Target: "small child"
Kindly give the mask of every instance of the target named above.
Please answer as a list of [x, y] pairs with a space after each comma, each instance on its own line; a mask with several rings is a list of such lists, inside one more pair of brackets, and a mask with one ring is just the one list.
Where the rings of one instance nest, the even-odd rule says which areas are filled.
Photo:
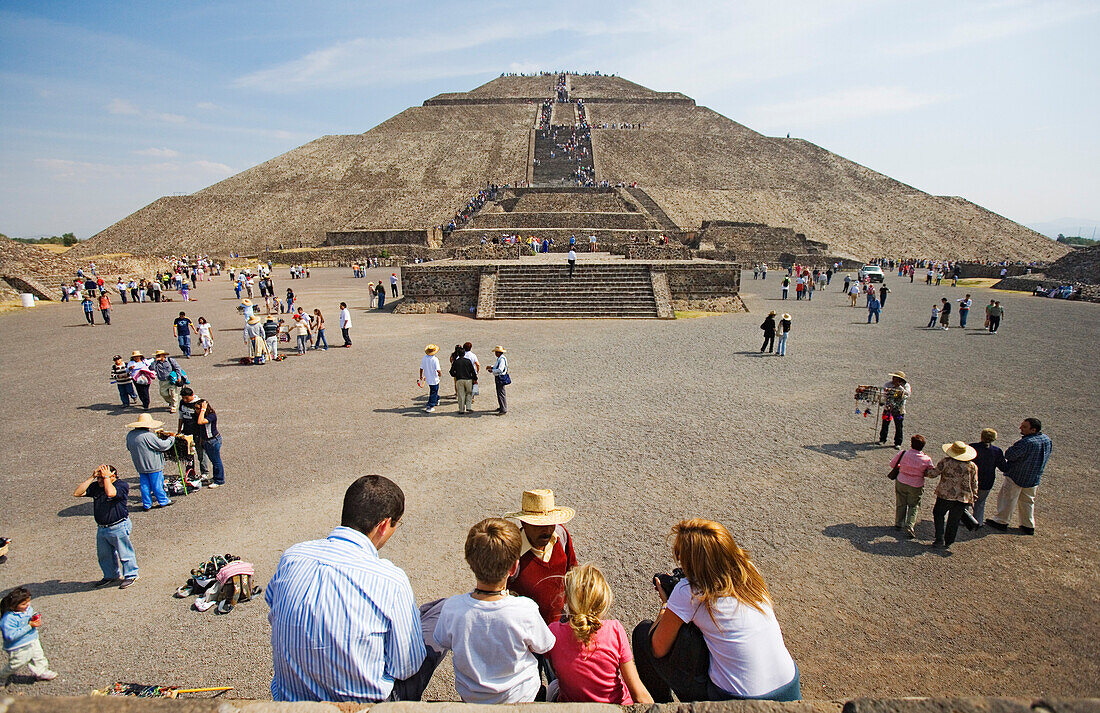
[[931, 317], [929, 322], [926, 328], [933, 328], [936, 326], [940, 311], [939, 309], [939, 305], [934, 305], [932, 311]]
[[603, 620], [613, 601], [612, 592], [600, 570], [591, 564], [582, 564], [566, 573], [564, 585], [567, 622], [552, 622], [549, 627], [557, 642], [548, 656], [558, 677], [559, 692], [556, 700], [560, 702], [590, 702], [628, 705], [654, 702], [639, 677], [630, 646], [628, 634], [618, 620]]
[[48, 681], [54, 679], [59, 675], [50, 669], [40, 643], [37, 629], [40, 625], [40, 617], [29, 605], [31, 594], [26, 588], [18, 587], [7, 593], [0, 602], [0, 627], [3, 637], [4, 649], [8, 654], [8, 662], [0, 673], [0, 685], [6, 685], [11, 675], [26, 664], [37, 680]]
[[519, 528], [512, 522], [499, 518], [488, 518], [470, 528], [465, 546], [465, 558], [475, 576], [476, 584], [472, 593], [452, 596], [444, 602], [434, 632], [434, 639], [440, 646], [453, 651], [456, 690], [464, 702], [492, 704], [532, 702], [543, 693], [536, 654], [545, 654], [553, 648], [555, 640], [532, 599], [510, 595], [506, 588], [509, 577], [518, 571], [522, 540]]

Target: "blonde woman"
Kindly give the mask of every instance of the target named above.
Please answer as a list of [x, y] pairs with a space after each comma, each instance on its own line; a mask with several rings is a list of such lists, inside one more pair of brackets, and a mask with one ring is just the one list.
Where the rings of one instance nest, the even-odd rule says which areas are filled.
[[597, 567], [588, 563], [572, 568], [565, 576], [564, 585], [566, 621], [550, 623], [549, 627], [557, 642], [549, 654], [550, 661], [558, 677], [558, 694], [556, 700], [560, 702], [589, 702], [628, 705], [654, 702], [639, 677], [626, 631], [618, 620], [604, 620], [613, 602], [613, 595], [603, 575]]
[[746, 551], [736, 543], [724, 525], [701, 518], [679, 522], [672, 530], [674, 556], [682, 571], [674, 575], [659, 575], [653, 580], [663, 604], [656, 623], [644, 621], [633, 630], [633, 644], [640, 678], [657, 702], [670, 702], [673, 690], [682, 701], [705, 700], [760, 699], [780, 701], [801, 700], [799, 671], [785, 645], [766, 584]]

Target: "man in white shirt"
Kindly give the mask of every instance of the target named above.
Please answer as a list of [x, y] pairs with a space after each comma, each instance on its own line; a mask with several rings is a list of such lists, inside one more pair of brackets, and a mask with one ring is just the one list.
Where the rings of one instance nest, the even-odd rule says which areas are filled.
[[577, 255], [576, 257], [576, 251], [571, 248], [568, 253], [569, 277], [572, 278], [574, 273]]
[[439, 387], [441, 375], [441, 369], [438, 359], [435, 355], [438, 351], [438, 345], [430, 344], [425, 347], [425, 355], [421, 360], [419, 382], [426, 382], [429, 388], [429, 397], [425, 412], [433, 413], [439, 401]]
[[339, 324], [344, 341], [343, 348], [349, 348], [353, 345], [350, 337], [351, 319], [350, 313], [345, 302], [340, 302]]

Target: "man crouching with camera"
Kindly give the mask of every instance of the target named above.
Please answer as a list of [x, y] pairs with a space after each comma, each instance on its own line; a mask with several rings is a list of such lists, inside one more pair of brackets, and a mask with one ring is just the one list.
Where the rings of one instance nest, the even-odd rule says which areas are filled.
[[662, 604], [656, 622], [643, 621], [633, 630], [632, 641], [639, 675], [656, 702], [671, 702], [673, 691], [680, 701], [759, 699], [781, 701], [801, 700], [798, 668], [785, 645], [766, 584], [747, 553], [720, 523], [702, 519], [683, 520], [672, 529], [674, 558], [680, 566], [671, 573], [654, 575], [654, 585]]
[[130, 538], [132, 528], [127, 503], [129, 485], [124, 481], [119, 481], [116, 467], [109, 465], [99, 465], [91, 476], [78, 485], [73, 495], [77, 497], [91, 497], [93, 501], [93, 514], [98, 527], [96, 541], [97, 557], [104, 577], [93, 586], [99, 588], [114, 584], [122, 578], [119, 588], [126, 589], [138, 580], [138, 567], [134, 550]]

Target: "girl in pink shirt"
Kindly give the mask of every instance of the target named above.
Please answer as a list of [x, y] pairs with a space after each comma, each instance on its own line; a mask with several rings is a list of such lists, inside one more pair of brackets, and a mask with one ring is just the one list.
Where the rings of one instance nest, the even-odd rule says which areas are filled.
[[559, 691], [556, 700], [566, 702], [590, 702], [628, 705], [654, 702], [639, 677], [627, 634], [619, 620], [603, 620], [613, 601], [613, 595], [602, 573], [593, 564], [583, 564], [572, 569], [566, 574], [564, 583], [566, 622], [552, 622], [549, 626], [557, 641], [548, 656], [558, 678]]

